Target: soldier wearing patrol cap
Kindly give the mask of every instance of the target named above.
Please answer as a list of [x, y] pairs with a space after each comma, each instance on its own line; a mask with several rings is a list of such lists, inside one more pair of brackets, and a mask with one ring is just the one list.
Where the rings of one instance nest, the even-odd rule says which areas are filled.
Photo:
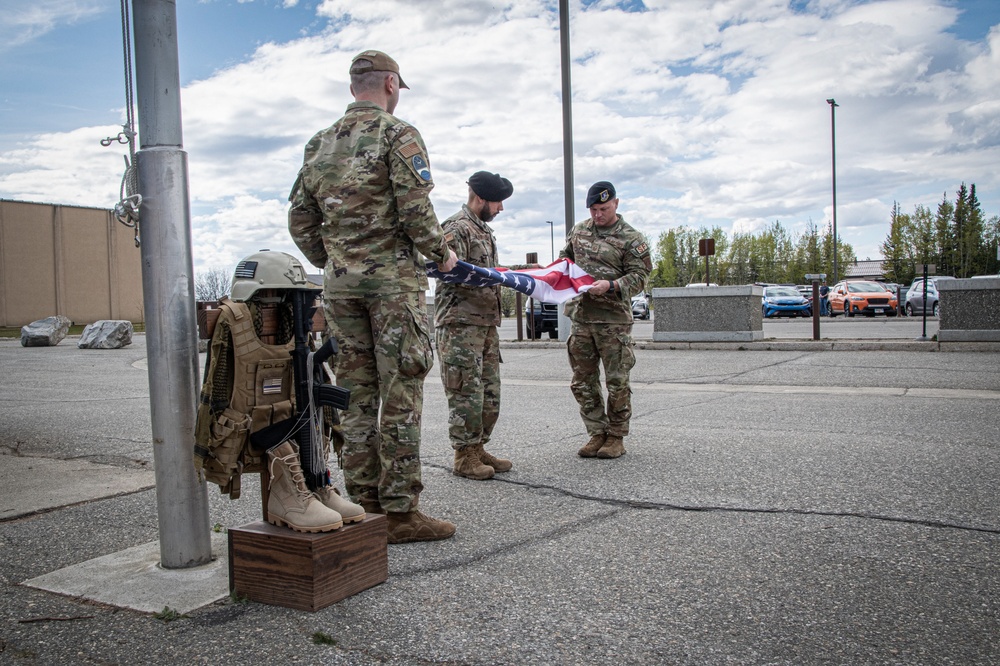
[[[435, 331], [442, 379], [449, 406], [449, 437], [455, 452], [454, 475], [477, 480], [491, 479], [495, 473], [511, 470], [511, 461], [496, 457], [485, 451], [498, 417], [500, 404], [499, 337], [496, 327], [501, 324], [500, 286], [475, 287], [438, 281], [435, 294]], [[509, 180], [495, 173], [480, 170], [469, 178], [468, 200], [461, 210], [443, 223], [447, 241], [459, 259], [481, 267], [496, 267], [498, 263], [496, 240], [489, 223], [504, 209], [503, 201], [512, 195], [513, 188]]]
[[433, 183], [426, 147], [417, 129], [393, 116], [403, 83], [397, 62], [381, 51], [368, 50], [356, 55], [350, 66], [351, 92], [355, 99], [342, 118], [310, 139], [305, 149], [304, 162], [290, 194], [289, 229], [295, 243], [312, 264], [325, 269], [324, 304], [328, 331], [341, 345], [335, 369], [338, 384], [351, 390], [351, 406], [342, 413], [344, 475], [347, 492], [368, 511], [387, 514], [390, 544], [448, 538], [456, 531], [452, 523], [427, 517], [417, 509], [421, 486], [420, 441], [423, 381], [434, 361], [427, 323], [425, 291], [428, 286], [423, 257], [436, 262], [443, 273], [451, 270], [457, 260], [434, 213], [429, 196]]
[[[600, 180], [589, 188], [586, 201], [591, 217], [575, 226], [559, 258], [569, 258], [596, 279], [590, 290], [566, 304], [565, 313], [573, 321], [567, 345], [572, 372], [571, 389], [580, 407], [580, 412], [590, 439], [578, 452], [581, 457], [616, 458], [625, 453], [623, 438], [628, 435], [631, 409], [630, 371], [636, 361], [633, 350], [631, 296], [643, 292], [652, 268], [648, 244], [642, 234], [628, 224], [617, 211], [619, 201], [612, 183]], [[605, 405], [600, 382], [600, 366], [603, 362], [606, 377], [607, 401]]]

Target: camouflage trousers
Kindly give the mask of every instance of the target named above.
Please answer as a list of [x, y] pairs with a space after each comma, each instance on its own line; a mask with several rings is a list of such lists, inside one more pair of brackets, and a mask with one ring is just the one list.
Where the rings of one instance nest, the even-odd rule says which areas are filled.
[[437, 327], [435, 331], [442, 380], [449, 407], [449, 437], [453, 448], [458, 449], [488, 442], [499, 415], [500, 401], [500, 378], [499, 373], [500, 353], [499, 336], [495, 326], [485, 326], [449, 323]]
[[[567, 345], [569, 360], [572, 371], [571, 389], [580, 407], [580, 413], [589, 435], [604, 434], [623, 437], [628, 434], [631, 414], [631, 388], [629, 382], [630, 371], [635, 364], [634, 343], [631, 333], [632, 325], [600, 323], [589, 324], [573, 322]], [[600, 366], [603, 362], [608, 395], [605, 407], [600, 380]]]
[[433, 365], [433, 355], [428, 329], [424, 292], [407, 292], [399, 294], [330, 300], [324, 302], [328, 332], [338, 340], [339, 352], [334, 365], [337, 384], [351, 391], [350, 406], [341, 413], [344, 442], [342, 454], [346, 489], [353, 501], [377, 503], [387, 512], [404, 512], [415, 509], [423, 486], [421, 481], [420, 442], [424, 379]]

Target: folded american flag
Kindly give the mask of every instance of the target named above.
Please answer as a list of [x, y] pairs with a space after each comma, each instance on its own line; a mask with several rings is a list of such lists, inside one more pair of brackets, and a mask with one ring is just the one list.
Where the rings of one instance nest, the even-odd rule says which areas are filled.
[[462, 284], [478, 287], [499, 285], [511, 288], [542, 302], [560, 304], [588, 290], [595, 280], [569, 259], [562, 259], [542, 268], [511, 270], [503, 267], [491, 268], [479, 267], [460, 260], [454, 269], [448, 273], [440, 273], [433, 262], [427, 262], [426, 267], [427, 275], [451, 284]]

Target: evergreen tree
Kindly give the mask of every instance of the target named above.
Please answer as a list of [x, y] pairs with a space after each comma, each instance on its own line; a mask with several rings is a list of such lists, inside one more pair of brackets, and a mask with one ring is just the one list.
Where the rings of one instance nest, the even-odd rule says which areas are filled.
[[898, 202], [894, 202], [891, 214], [890, 230], [886, 239], [881, 245], [881, 249], [884, 260], [884, 268], [886, 276], [890, 281], [903, 283], [912, 279], [913, 269], [913, 228], [910, 216], [900, 212]]
[[938, 206], [935, 222], [935, 255], [933, 260], [926, 263], [935, 263], [938, 275], [951, 275], [955, 269], [956, 257], [955, 241], [952, 221], [954, 217], [955, 206], [947, 200], [947, 193], [944, 193], [942, 201]]

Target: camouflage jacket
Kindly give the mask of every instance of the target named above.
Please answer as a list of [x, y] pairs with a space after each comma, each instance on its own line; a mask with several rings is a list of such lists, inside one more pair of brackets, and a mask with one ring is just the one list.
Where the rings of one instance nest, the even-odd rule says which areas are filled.
[[[435, 327], [448, 323], [455, 323], [488, 326], [498, 326], [501, 322], [500, 297], [500, 286], [486, 287], [474, 287], [445, 283], [439, 280], [435, 292]], [[458, 259], [482, 267], [497, 267], [498, 259], [495, 238], [492, 229], [464, 204], [462, 210], [446, 220], [443, 224], [448, 244], [456, 253]]]
[[560, 258], [569, 258], [597, 280], [617, 280], [621, 293], [610, 290], [599, 297], [586, 293], [566, 303], [565, 314], [574, 321], [585, 323], [627, 323], [632, 322], [631, 297], [644, 291], [652, 267], [648, 244], [642, 234], [626, 223], [622, 216], [618, 214], [616, 223], [607, 228], [597, 227], [590, 218], [576, 225], [572, 231], [566, 245], [560, 254]]
[[417, 130], [370, 102], [349, 103], [345, 116], [330, 127], [317, 133], [306, 145], [303, 165], [290, 193], [289, 230], [295, 243], [313, 265], [325, 268], [325, 293], [332, 298], [426, 290], [428, 283], [421, 253], [435, 263], [448, 258], [448, 247], [428, 196], [433, 187], [426, 148]]

